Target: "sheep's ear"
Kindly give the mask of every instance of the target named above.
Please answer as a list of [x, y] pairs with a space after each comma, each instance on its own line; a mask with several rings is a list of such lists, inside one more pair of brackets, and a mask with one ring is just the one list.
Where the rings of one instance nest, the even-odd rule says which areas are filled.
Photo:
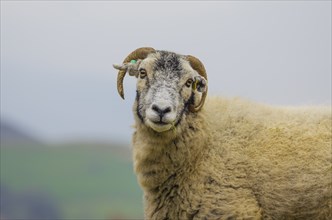
[[122, 65], [113, 64], [113, 67], [118, 70], [126, 71], [126, 73], [127, 73], [131, 76], [135, 76], [137, 78], [139, 74], [139, 73], [138, 69], [141, 62], [141, 60], [132, 60], [132, 62], [126, 63], [120, 64]]
[[197, 90], [198, 92], [205, 93], [207, 90], [207, 84], [206, 79], [201, 76], [196, 76], [194, 79], [194, 84], [193, 82], [192, 88], [193, 90]]
[[189, 55], [187, 55], [187, 59], [192, 68], [197, 71], [197, 73], [205, 80], [199, 80], [196, 84], [196, 86], [198, 91], [203, 91], [200, 103], [196, 106], [192, 105], [189, 106], [189, 110], [192, 112], [197, 112], [203, 107], [207, 94], [207, 74], [204, 66], [202, 62], [197, 58], [193, 56]]

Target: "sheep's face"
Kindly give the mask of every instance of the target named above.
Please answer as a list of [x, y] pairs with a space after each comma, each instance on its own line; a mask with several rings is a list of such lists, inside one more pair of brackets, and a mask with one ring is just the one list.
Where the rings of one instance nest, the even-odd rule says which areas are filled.
[[206, 80], [198, 74], [191, 66], [185, 57], [171, 52], [159, 51], [150, 54], [144, 59], [132, 65], [131, 74], [137, 76], [137, 89], [136, 100], [134, 106], [134, 113], [138, 122], [142, 123], [157, 132], [163, 132], [171, 130], [180, 124], [184, 115], [192, 113], [188, 109], [190, 105], [196, 105], [200, 102], [201, 94], [206, 88]]

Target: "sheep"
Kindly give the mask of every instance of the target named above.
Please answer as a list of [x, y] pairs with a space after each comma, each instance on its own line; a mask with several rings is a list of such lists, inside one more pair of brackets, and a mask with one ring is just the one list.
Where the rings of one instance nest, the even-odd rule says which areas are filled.
[[117, 85], [120, 96], [124, 99], [123, 80], [126, 72], [137, 78], [136, 98], [133, 107], [135, 121], [133, 139], [132, 137], [134, 168], [139, 183], [144, 193], [145, 219], [332, 219], [332, 193], [331, 160], [332, 123], [330, 106], [302, 107], [278, 107], [261, 104], [239, 98], [210, 97], [206, 99], [208, 86], [206, 70], [200, 60], [190, 55], [186, 56], [171, 52], [146, 47], [137, 49], [127, 56], [122, 65], [113, 65], [119, 70]]

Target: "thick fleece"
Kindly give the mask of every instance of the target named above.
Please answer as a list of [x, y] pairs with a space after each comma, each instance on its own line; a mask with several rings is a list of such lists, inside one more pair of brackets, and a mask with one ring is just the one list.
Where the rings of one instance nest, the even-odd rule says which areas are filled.
[[290, 219], [332, 219], [332, 183], [331, 154], [332, 132], [331, 107], [302, 107], [296, 108], [272, 107], [239, 99], [209, 98], [202, 110], [196, 113], [187, 113], [182, 116], [181, 122], [175, 129], [165, 132], [159, 133], [144, 125], [137, 116], [137, 103], [133, 104], [136, 122], [133, 138], [133, 147], [134, 167], [139, 183], [144, 190], [145, 214], [146, 219]]

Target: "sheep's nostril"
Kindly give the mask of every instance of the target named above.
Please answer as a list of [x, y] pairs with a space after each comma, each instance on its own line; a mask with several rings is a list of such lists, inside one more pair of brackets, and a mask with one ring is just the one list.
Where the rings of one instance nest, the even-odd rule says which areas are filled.
[[171, 108], [169, 107], [168, 107], [163, 110], [164, 114], [171, 112]]
[[160, 109], [157, 105], [153, 105], [152, 107], [152, 111], [153, 110], [158, 113], [162, 111]]
[[153, 106], [152, 104], [152, 110], [153, 110], [157, 113], [158, 113], [159, 116], [162, 117], [166, 114], [170, 112], [171, 112], [171, 107], [169, 107], [163, 108], [163, 109], [158, 106], [154, 104]]

